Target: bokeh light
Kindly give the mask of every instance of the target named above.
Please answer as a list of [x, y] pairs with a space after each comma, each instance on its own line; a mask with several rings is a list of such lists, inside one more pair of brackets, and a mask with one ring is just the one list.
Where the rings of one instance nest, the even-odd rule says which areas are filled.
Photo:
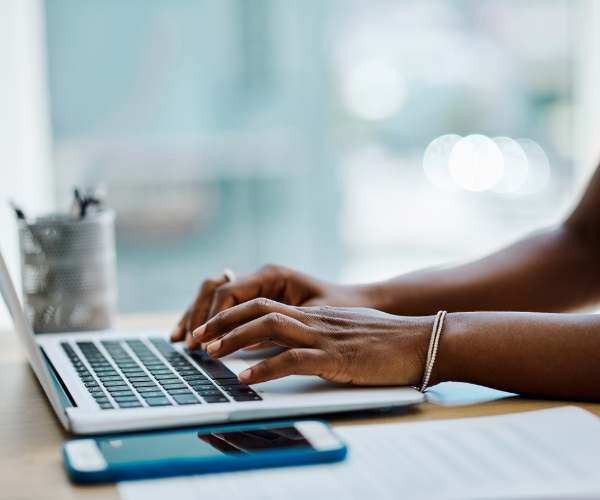
[[491, 188], [492, 191], [499, 193], [512, 193], [518, 190], [525, 182], [528, 176], [528, 160], [526, 154], [518, 143], [512, 139], [507, 137], [496, 137], [493, 140], [499, 148], [502, 154], [504, 161], [504, 173], [500, 181]]
[[461, 136], [452, 134], [448, 134], [440, 137], [431, 142], [425, 152], [423, 160], [423, 167], [427, 178], [433, 185], [445, 191], [457, 191], [463, 188], [454, 180], [450, 172], [448, 163], [450, 154], [455, 144], [461, 140]]
[[514, 140], [508, 137], [498, 137], [491, 139], [482, 135], [472, 135], [464, 138], [454, 134], [447, 134], [436, 139], [429, 144], [423, 156], [423, 169], [428, 180], [439, 189], [446, 191], [457, 191], [463, 189], [474, 191], [492, 191], [496, 193], [523, 196], [533, 194], [543, 189], [548, 182], [550, 174], [550, 164], [545, 152], [537, 143], [529, 139]]
[[483, 191], [491, 188], [501, 180], [504, 170], [504, 160], [499, 147], [488, 137], [481, 135], [470, 135], [457, 142], [452, 149], [449, 158], [449, 170], [454, 180], [465, 189], [472, 191]]
[[401, 108], [405, 101], [407, 92], [406, 83], [397, 69], [390, 64], [383, 62], [377, 62], [373, 61], [359, 65], [352, 70], [344, 81], [343, 90], [343, 95], [346, 106], [355, 116], [367, 120], [381, 120], [391, 117]]
[[526, 180], [516, 193], [522, 195], [529, 195], [538, 192], [544, 188], [548, 182], [550, 174], [550, 165], [547, 156], [542, 148], [535, 142], [529, 139], [520, 139], [516, 141], [523, 150], [527, 158], [528, 164], [528, 175]]

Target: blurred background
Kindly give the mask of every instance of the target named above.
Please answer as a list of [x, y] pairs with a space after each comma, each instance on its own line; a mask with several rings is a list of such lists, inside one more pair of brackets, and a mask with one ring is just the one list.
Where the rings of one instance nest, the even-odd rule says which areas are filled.
[[109, 201], [116, 211], [119, 309], [122, 313], [185, 309], [205, 277], [219, 274], [225, 266], [246, 273], [272, 261], [344, 283], [371, 282], [423, 267], [474, 258], [563, 218], [593, 172], [600, 147], [600, 3], [593, 0], [157, 0], [5, 0], [0, 3], [0, 245], [18, 281], [18, 253], [15, 221], [6, 201], [13, 198], [29, 215], [68, 210], [74, 186], [109, 185]]

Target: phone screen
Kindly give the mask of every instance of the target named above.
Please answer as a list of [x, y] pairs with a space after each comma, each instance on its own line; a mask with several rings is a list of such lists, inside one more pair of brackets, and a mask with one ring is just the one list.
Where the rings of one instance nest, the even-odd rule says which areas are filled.
[[267, 450], [291, 448], [313, 448], [310, 444], [294, 426], [259, 428], [244, 431], [238, 430], [234, 431], [205, 433], [194, 431], [183, 431], [159, 433], [151, 435], [127, 436], [116, 439], [95, 439], [108, 464], [122, 464], [134, 462], [150, 462], [174, 459], [197, 458], [206, 458], [223, 456], [240, 457], [246, 455], [251, 455]]

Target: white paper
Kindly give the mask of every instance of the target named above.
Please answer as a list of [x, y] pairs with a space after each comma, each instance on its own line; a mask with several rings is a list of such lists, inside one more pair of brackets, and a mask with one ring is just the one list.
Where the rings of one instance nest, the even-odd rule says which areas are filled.
[[119, 483], [118, 488], [123, 500], [302, 500], [343, 500], [454, 499], [488, 499], [600, 497], [600, 419], [586, 411], [573, 406], [499, 416], [425, 422], [356, 426], [337, 428], [336, 432], [349, 446], [348, 459], [337, 464], [215, 474], [168, 479]]

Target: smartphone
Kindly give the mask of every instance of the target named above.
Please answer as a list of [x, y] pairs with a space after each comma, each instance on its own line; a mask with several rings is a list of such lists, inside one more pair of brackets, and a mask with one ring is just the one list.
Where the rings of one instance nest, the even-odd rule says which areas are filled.
[[63, 457], [66, 468], [73, 481], [88, 484], [133, 479], [150, 478], [269, 467], [332, 462], [343, 460], [347, 452], [346, 447], [325, 422], [316, 420], [232, 425], [168, 431], [75, 439], [66, 441], [63, 446]]

